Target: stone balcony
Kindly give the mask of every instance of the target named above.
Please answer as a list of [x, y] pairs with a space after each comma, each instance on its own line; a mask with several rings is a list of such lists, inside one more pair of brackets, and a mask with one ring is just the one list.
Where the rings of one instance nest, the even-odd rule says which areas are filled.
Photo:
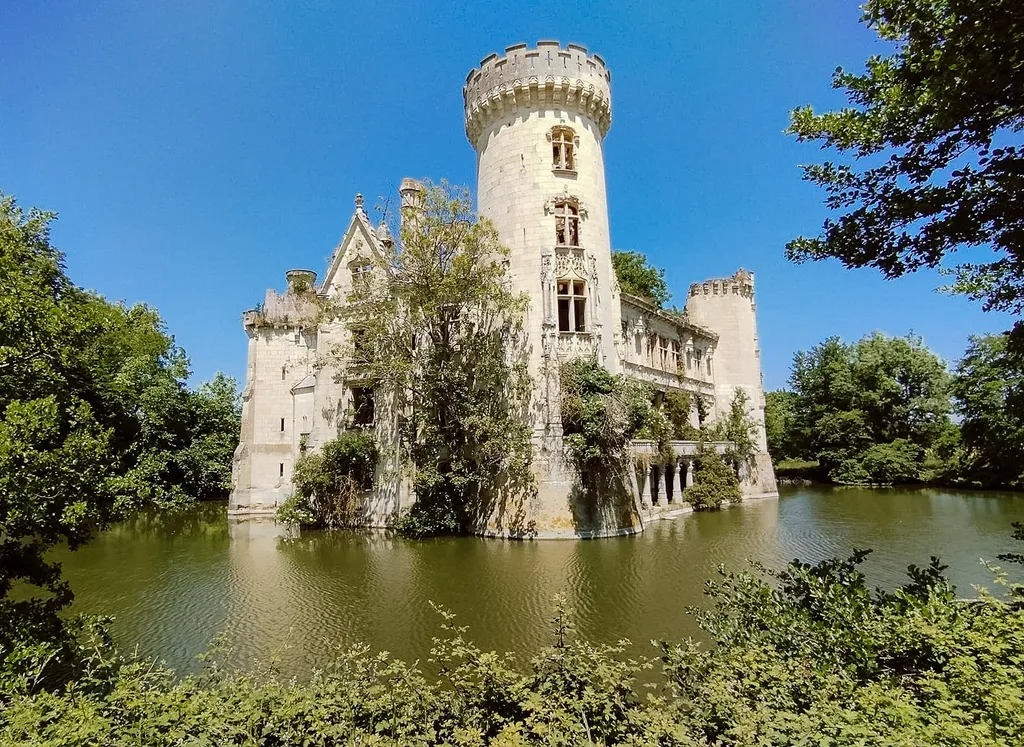
[[665, 508], [674, 505], [681, 507], [685, 499], [685, 490], [693, 485], [695, 462], [699, 455], [701, 447], [724, 456], [732, 446], [732, 442], [706, 442], [702, 444], [696, 441], [669, 441], [670, 455], [660, 453], [656, 442], [649, 440], [633, 440], [631, 448], [632, 462], [636, 471], [636, 480], [641, 504], [644, 509]]

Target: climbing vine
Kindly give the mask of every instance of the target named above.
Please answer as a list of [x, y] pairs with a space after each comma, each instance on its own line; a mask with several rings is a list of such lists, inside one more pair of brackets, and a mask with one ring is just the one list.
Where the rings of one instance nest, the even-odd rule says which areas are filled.
[[651, 404], [651, 391], [647, 385], [620, 375], [613, 375], [593, 359], [575, 359], [562, 364], [560, 373], [563, 438], [568, 455], [581, 474], [620, 466], [628, 456], [628, 449], [631, 439], [664, 432], [666, 424], [664, 418]]

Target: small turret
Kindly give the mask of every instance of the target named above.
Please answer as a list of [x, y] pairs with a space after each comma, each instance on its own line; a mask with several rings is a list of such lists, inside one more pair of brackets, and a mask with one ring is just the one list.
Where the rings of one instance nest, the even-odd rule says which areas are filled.
[[302, 269], [293, 269], [286, 272], [287, 288], [287, 293], [295, 295], [300, 295], [313, 289], [315, 285], [317, 274], [315, 271]]

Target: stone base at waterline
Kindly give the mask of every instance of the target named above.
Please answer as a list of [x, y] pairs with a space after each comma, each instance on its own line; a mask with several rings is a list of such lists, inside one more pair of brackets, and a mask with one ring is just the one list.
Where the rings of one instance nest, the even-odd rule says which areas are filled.
[[[648, 506], [643, 514], [644, 523], [660, 520], [671, 520], [683, 515], [696, 513], [690, 504], [684, 503], [670, 503], [662, 505]], [[729, 502], [723, 503], [720, 509], [741, 508], [744, 504], [769, 499], [777, 499], [779, 496], [778, 492], [765, 492], [754, 494], [744, 494], [740, 502], [733, 503]]]

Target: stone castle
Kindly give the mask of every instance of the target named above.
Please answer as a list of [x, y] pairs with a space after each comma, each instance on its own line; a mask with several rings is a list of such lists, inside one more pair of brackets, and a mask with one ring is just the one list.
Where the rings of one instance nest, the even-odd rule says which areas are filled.
[[[494, 223], [503, 244], [511, 250], [508, 273], [513, 289], [527, 293], [531, 304], [526, 319], [530, 368], [535, 384], [533, 426], [535, 493], [521, 504], [496, 508], [479, 526], [480, 533], [507, 536], [597, 536], [640, 531], [649, 518], [681, 511], [686, 487], [692, 483], [695, 442], [671, 442], [672, 458], [648, 442], [634, 442], [636, 470], [604, 507], [583, 506], [577, 479], [563, 452], [557, 386], [550, 375], [562, 360], [579, 356], [593, 356], [610, 371], [648, 382], [659, 396], [677, 389], [700, 396], [706, 417], [716, 418], [740, 390], [746, 392], [756, 432], [756, 454], [739, 468], [743, 492], [750, 497], [778, 494], [765, 440], [764, 411], [752, 274], [741, 270], [730, 277], [691, 284], [683, 314], [664, 311], [648, 301], [621, 292], [612, 264], [602, 142], [611, 124], [611, 75], [603, 59], [580, 45], [539, 42], [534, 49], [523, 43], [506, 48], [504, 56], [490, 55], [468, 74], [463, 90], [466, 134], [477, 154], [477, 212]], [[372, 388], [341, 381], [338, 362], [325, 362], [323, 355], [351, 334], [341, 323], [318, 321], [315, 294], [345, 300], [354, 276], [366, 270], [391, 237], [385, 223], [375, 227], [357, 195], [354, 213], [319, 285], [312, 270], [289, 270], [284, 294], [269, 290], [261, 307], [242, 314], [249, 347], [240, 443], [236, 453], [229, 511], [240, 514], [271, 511], [290, 494], [293, 465], [303, 450], [316, 449], [346, 427], [373, 427], [380, 444], [398, 438], [394, 419], [375, 406]], [[392, 457], [382, 456], [373, 491], [365, 496], [363, 518], [365, 525], [383, 525], [389, 516], [415, 502], [408, 476]], [[400, 189], [403, 205], [415, 198], [419, 183], [406, 178]], [[695, 405], [690, 421], [697, 426], [700, 416]]]

